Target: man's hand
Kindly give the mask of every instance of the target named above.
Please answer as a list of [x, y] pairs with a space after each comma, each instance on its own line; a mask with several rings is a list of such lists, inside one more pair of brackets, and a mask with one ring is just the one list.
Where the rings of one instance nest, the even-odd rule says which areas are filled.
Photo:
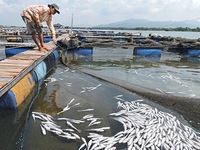
[[57, 45], [57, 40], [58, 39], [54, 38], [52, 40], [55, 45]]
[[57, 45], [57, 41], [56, 36], [55, 34], [52, 34], [52, 40], [55, 45]]

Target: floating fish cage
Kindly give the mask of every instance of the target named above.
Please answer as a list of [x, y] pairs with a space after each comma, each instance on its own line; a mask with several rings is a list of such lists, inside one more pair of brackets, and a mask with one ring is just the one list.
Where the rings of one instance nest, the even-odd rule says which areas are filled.
[[6, 57], [10, 57], [17, 54], [24, 52], [33, 48], [35, 47], [17, 47], [7, 46], [6, 45], [5, 50]]
[[156, 56], [160, 57], [161, 55], [161, 53], [163, 49], [162, 47], [134, 47], [133, 54], [133, 55], [142, 56]]

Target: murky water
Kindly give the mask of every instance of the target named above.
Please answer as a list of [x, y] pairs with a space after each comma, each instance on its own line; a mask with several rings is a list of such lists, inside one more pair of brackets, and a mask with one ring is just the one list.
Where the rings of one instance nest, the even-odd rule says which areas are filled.
[[[110, 130], [106, 130], [99, 134], [105, 137], [111, 137], [123, 130], [123, 125], [113, 119], [110, 114], [118, 112], [121, 110], [118, 102], [132, 102], [138, 100], [138, 104], [145, 104], [158, 112], [169, 113], [182, 123], [182, 127], [187, 126], [197, 131], [199, 130], [200, 122], [198, 118], [183, 116], [172, 109], [160, 105], [143, 97], [129, 91], [119, 86], [103, 81], [104, 78], [122, 85], [136, 87], [141, 90], [155, 92], [161, 94], [192, 98], [200, 98], [198, 91], [200, 81], [199, 77], [200, 71], [199, 58], [190, 58], [181, 56], [177, 54], [166, 52], [160, 57], [147, 58], [141, 57], [133, 57], [133, 49], [109, 48], [94, 48], [92, 55], [86, 56], [82, 56], [75, 54], [66, 54], [65, 61], [69, 67], [59, 63], [55, 69], [47, 75], [46, 79], [42, 85], [36, 98], [32, 100], [35, 95], [30, 95], [26, 102], [21, 105], [17, 111], [5, 111], [1, 110], [0, 115], [0, 133], [0, 146], [4, 149], [52, 149], [67, 149], [74, 150], [78, 149], [83, 143], [83, 139], [70, 140], [59, 136], [52, 132], [48, 132], [44, 136], [40, 129], [41, 119], [33, 119], [32, 112], [40, 112], [51, 115], [55, 119], [55, 123], [63, 129], [70, 128], [65, 121], [58, 121], [57, 118], [70, 118], [80, 120], [86, 115], [92, 114], [94, 118], [102, 118], [100, 124], [95, 125], [88, 127], [90, 122], [85, 119], [83, 123], [73, 125], [82, 132], [74, 132], [88, 141], [87, 137], [90, 132], [86, 129], [106, 127], [110, 127]], [[74, 99], [70, 106], [76, 105], [65, 112], [58, 115], [57, 113], [67, 106], [72, 99]], [[121, 143], [116, 146], [117, 149], [126, 149], [127, 145]], [[84, 109], [94, 109], [93, 111], [79, 112]], [[82, 72], [83, 71], [99, 77], [93, 77]]]

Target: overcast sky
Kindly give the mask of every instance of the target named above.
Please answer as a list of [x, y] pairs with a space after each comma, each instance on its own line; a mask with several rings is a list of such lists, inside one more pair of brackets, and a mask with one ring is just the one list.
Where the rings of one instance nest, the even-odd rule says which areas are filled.
[[101, 24], [106, 24], [133, 18], [134, 19], [144, 19], [156, 21], [170, 21], [192, 20], [200, 18], [200, 0], [0, 0], [0, 25], [24, 26], [23, 22], [20, 15], [23, 9], [30, 5], [35, 4], [43, 4], [47, 5], [52, 3], [56, 3], [60, 8], [60, 14], [54, 15], [54, 23], [60, 23], [66, 26], [70, 26], [72, 14], [74, 15], [73, 20], [74, 26], [89, 25], [93, 26]]

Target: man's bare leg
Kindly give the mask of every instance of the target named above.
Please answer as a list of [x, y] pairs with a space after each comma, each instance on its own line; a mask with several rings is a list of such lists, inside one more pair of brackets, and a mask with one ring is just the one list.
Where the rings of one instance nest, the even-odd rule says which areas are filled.
[[38, 47], [39, 51], [44, 52], [46, 52], [46, 50], [41, 46], [37, 37], [36, 34], [32, 34], [32, 37], [34, 41]]
[[42, 48], [46, 50], [51, 50], [47, 48], [44, 44], [43, 38], [43, 34], [41, 33], [38, 34], [41, 45]]

